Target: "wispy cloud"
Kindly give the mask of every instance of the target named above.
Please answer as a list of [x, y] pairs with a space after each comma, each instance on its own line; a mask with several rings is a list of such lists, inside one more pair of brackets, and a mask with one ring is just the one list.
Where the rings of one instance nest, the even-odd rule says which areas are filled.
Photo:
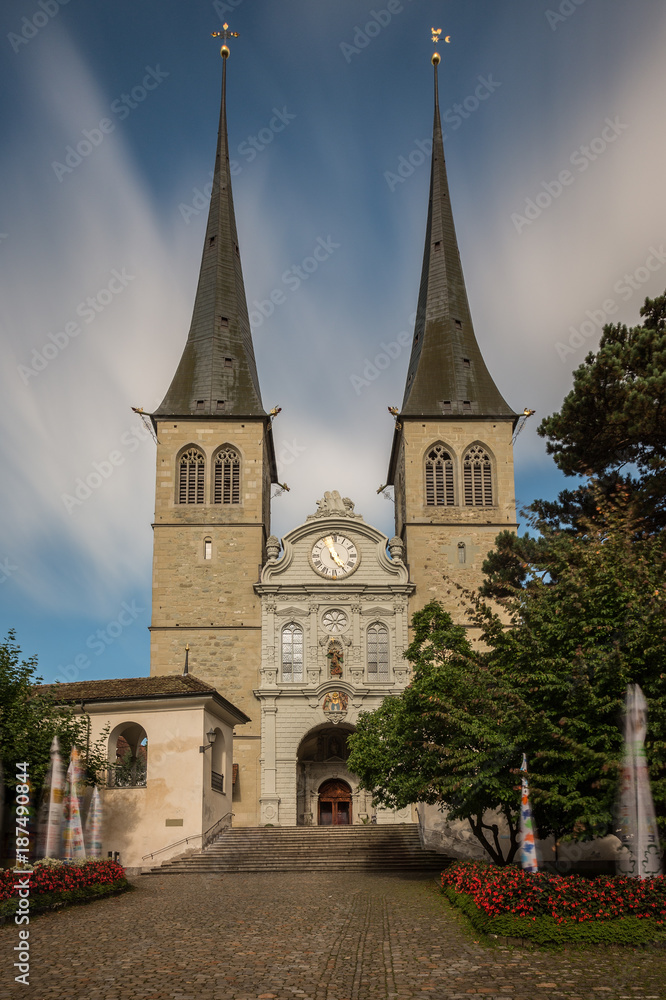
[[[81, 578], [70, 569], [78, 564], [81, 573], [106, 582], [88, 590], [89, 611], [111, 602], [148, 572], [151, 542], [149, 527], [154, 478], [151, 441], [132, 436], [140, 424], [129, 405], [152, 405], [170, 375], [153, 351], [161, 332], [185, 327], [188, 306], [175, 279], [176, 260], [168, 253], [169, 240], [131, 156], [120, 125], [61, 183], [51, 165], [85, 130], [94, 130], [110, 111], [93, 74], [60, 25], [53, 24], [49, 47], [40, 51], [40, 59], [24, 65], [25, 134], [17, 136], [2, 160], [2, 172], [13, 195], [2, 223], [10, 235], [0, 247], [6, 284], [0, 307], [5, 359], [0, 372], [3, 399], [11, 416], [11, 431], [1, 438], [5, 526], [13, 551], [27, 553], [30, 569], [16, 578], [39, 606], [65, 610], [81, 603]], [[124, 459], [78, 510], [70, 510], [62, 499], [120, 449]]]

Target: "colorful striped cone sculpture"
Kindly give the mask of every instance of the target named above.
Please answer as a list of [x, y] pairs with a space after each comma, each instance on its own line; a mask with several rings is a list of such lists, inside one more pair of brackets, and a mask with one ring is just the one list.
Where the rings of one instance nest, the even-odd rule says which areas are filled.
[[85, 858], [85, 847], [81, 819], [78, 790], [81, 785], [82, 771], [79, 755], [77, 748], [73, 746], [67, 774], [65, 788], [63, 827], [63, 860], [81, 860]]
[[85, 831], [86, 856], [90, 858], [100, 858], [102, 855], [102, 811], [101, 798], [97, 787], [95, 785], [86, 822]]
[[60, 853], [63, 818], [65, 774], [60, 754], [58, 736], [53, 739], [50, 751], [51, 758], [46, 780], [39, 820], [37, 850], [38, 857], [60, 857]]
[[523, 771], [520, 818], [521, 840], [521, 864], [523, 869], [534, 872], [538, 872], [538, 867], [532, 818], [529, 802], [529, 792], [527, 776], [527, 763], [526, 756], [524, 753], [522, 757], [521, 771]]

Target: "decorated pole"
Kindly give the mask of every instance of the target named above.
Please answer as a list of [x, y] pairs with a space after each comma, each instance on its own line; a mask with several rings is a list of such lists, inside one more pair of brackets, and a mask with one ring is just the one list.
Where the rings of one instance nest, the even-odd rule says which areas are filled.
[[533, 872], [538, 872], [538, 867], [532, 817], [529, 801], [529, 791], [527, 773], [527, 761], [526, 756], [523, 752], [521, 770], [523, 772], [522, 783], [520, 821], [521, 839], [521, 864], [523, 869]]
[[67, 772], [65, 788], [63, 827], [63, 859], [67, 861], [80, 860], [85, 859], [85, 847], [81, 819], [79, 799], [79, 791], [82, 785], [82, 771], [79, 754], [75, 745], [71, 753], [70, 763]]
[[88, 814], [86, 821], [85, 832], [85, 836], [86, 856], [90, 858], [100, 858], [102, 855], [102, 808], [101, 799], [97, 785], [95, 785]]
[[63, 820], [65, 774], [60, 753], [58, 738], [54, 736], [50, 751], [50, 763], [47, 775], [39, 820], [37, 850], [38, 856], [56, 858], [60, 857], [60, 850]]
[[625, 743], [620, 796], [619, 820], [617, 833], [622, 845], [618, 855], [616, 868], [619, 874], [644, 879], [661, 873], [661, 859], [655, 811], [650, 786], [645, 747], [647, 727], [647, 704], [640, 687], [634, 684], [627, 687], [625, 715]]

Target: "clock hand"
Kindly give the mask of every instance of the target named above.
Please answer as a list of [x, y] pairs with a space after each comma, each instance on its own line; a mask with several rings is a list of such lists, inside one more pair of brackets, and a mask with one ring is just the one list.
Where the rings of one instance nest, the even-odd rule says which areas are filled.
[[328, 536], [324, 540], [327, 547], [334, 561], [340, 568], [344, 568], [344, 564], [333, 546], [333, 541], [332, 537]]

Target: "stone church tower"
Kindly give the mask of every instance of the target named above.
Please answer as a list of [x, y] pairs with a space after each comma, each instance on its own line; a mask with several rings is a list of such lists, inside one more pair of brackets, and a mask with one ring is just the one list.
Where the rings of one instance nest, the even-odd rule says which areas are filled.
[[321, 825], [412, 820], [411, 811], [376, 810], [347, 767], [348, 741], [361, 712], [372, 711], [410, 682], [405, 656], [410, 614], [432, 599], [442, 600], [460, 622], [465, 613], [450, 580], [475, 588], [481, 580], [481, 565], [499, 530], [516, 527], [511, 436], [517, 417], [501, 396], [485, 366], [473, 330], [449, 200], [435, 75], [435, 110], [431, 182], [424, 259], [412, 353], [401, 412], [397, 417], [388, 481], [395, 486], [396, 536], [390, 540], [356, 513], [354, 501], [333, 489], [312, 502], [316, 510], [280, 540], [270, 535], [270, 488], [277, 475], [270, 417], [263, 408], [248, 316], [232, 197], [226, 121], [226, 45], [221, 109], [212, 195], [191, 326], [180, 363], [164, 400], [151, 416], [158, 437], [151, 638], [151, 675], [181, 674], [187, 661], [193, 675], [211, 684], [252, 720], [234, 738], [233, 825]]
[[277, 476], [270, 417], [263, 408], [249, 322], [232, 196], [226, 118], [226, 63], [225, 56], [214, 179], [199, 279], [190, 329], [183, 354], [168, 392], [151, 418], [158, 438], [153, 573], [153, 601], [151, 631], [151, 674], [181, 673], [189, 645], [189, 670], [199, 678], [214, 685], [253, 720], [235, 741], [235, 759], [241, 766], [243, 778], [234, 807], [241, 824], [256, 824], [259, 792], [259, 720], [252, 693], [261, 657], [261, 604], [253, 588], [265, 559], [265, 544], [270, 531], [270, 489]]
[[402, 406], [396, 422], [387, 482], [394, 485], [396, 534], [403, 542], [411, 580], [417, 587], [410, 601], [410, 615], [433, 599], [440, 600], [458, 622], [462, 620], [458, 589], [446, 584], [445, 577], [465, 588], [477, 588], [482, 580], [481, 566], [499, 531], [516, 528], [512, 440], [512, 432], [518, 418], [502, 397], [486, 367], [474, 333], [450, 203], [439, 108], [437, 72], [438, 55], [434, 56], [435, 101], [430, 191], [423, 262], [413, 343]]

